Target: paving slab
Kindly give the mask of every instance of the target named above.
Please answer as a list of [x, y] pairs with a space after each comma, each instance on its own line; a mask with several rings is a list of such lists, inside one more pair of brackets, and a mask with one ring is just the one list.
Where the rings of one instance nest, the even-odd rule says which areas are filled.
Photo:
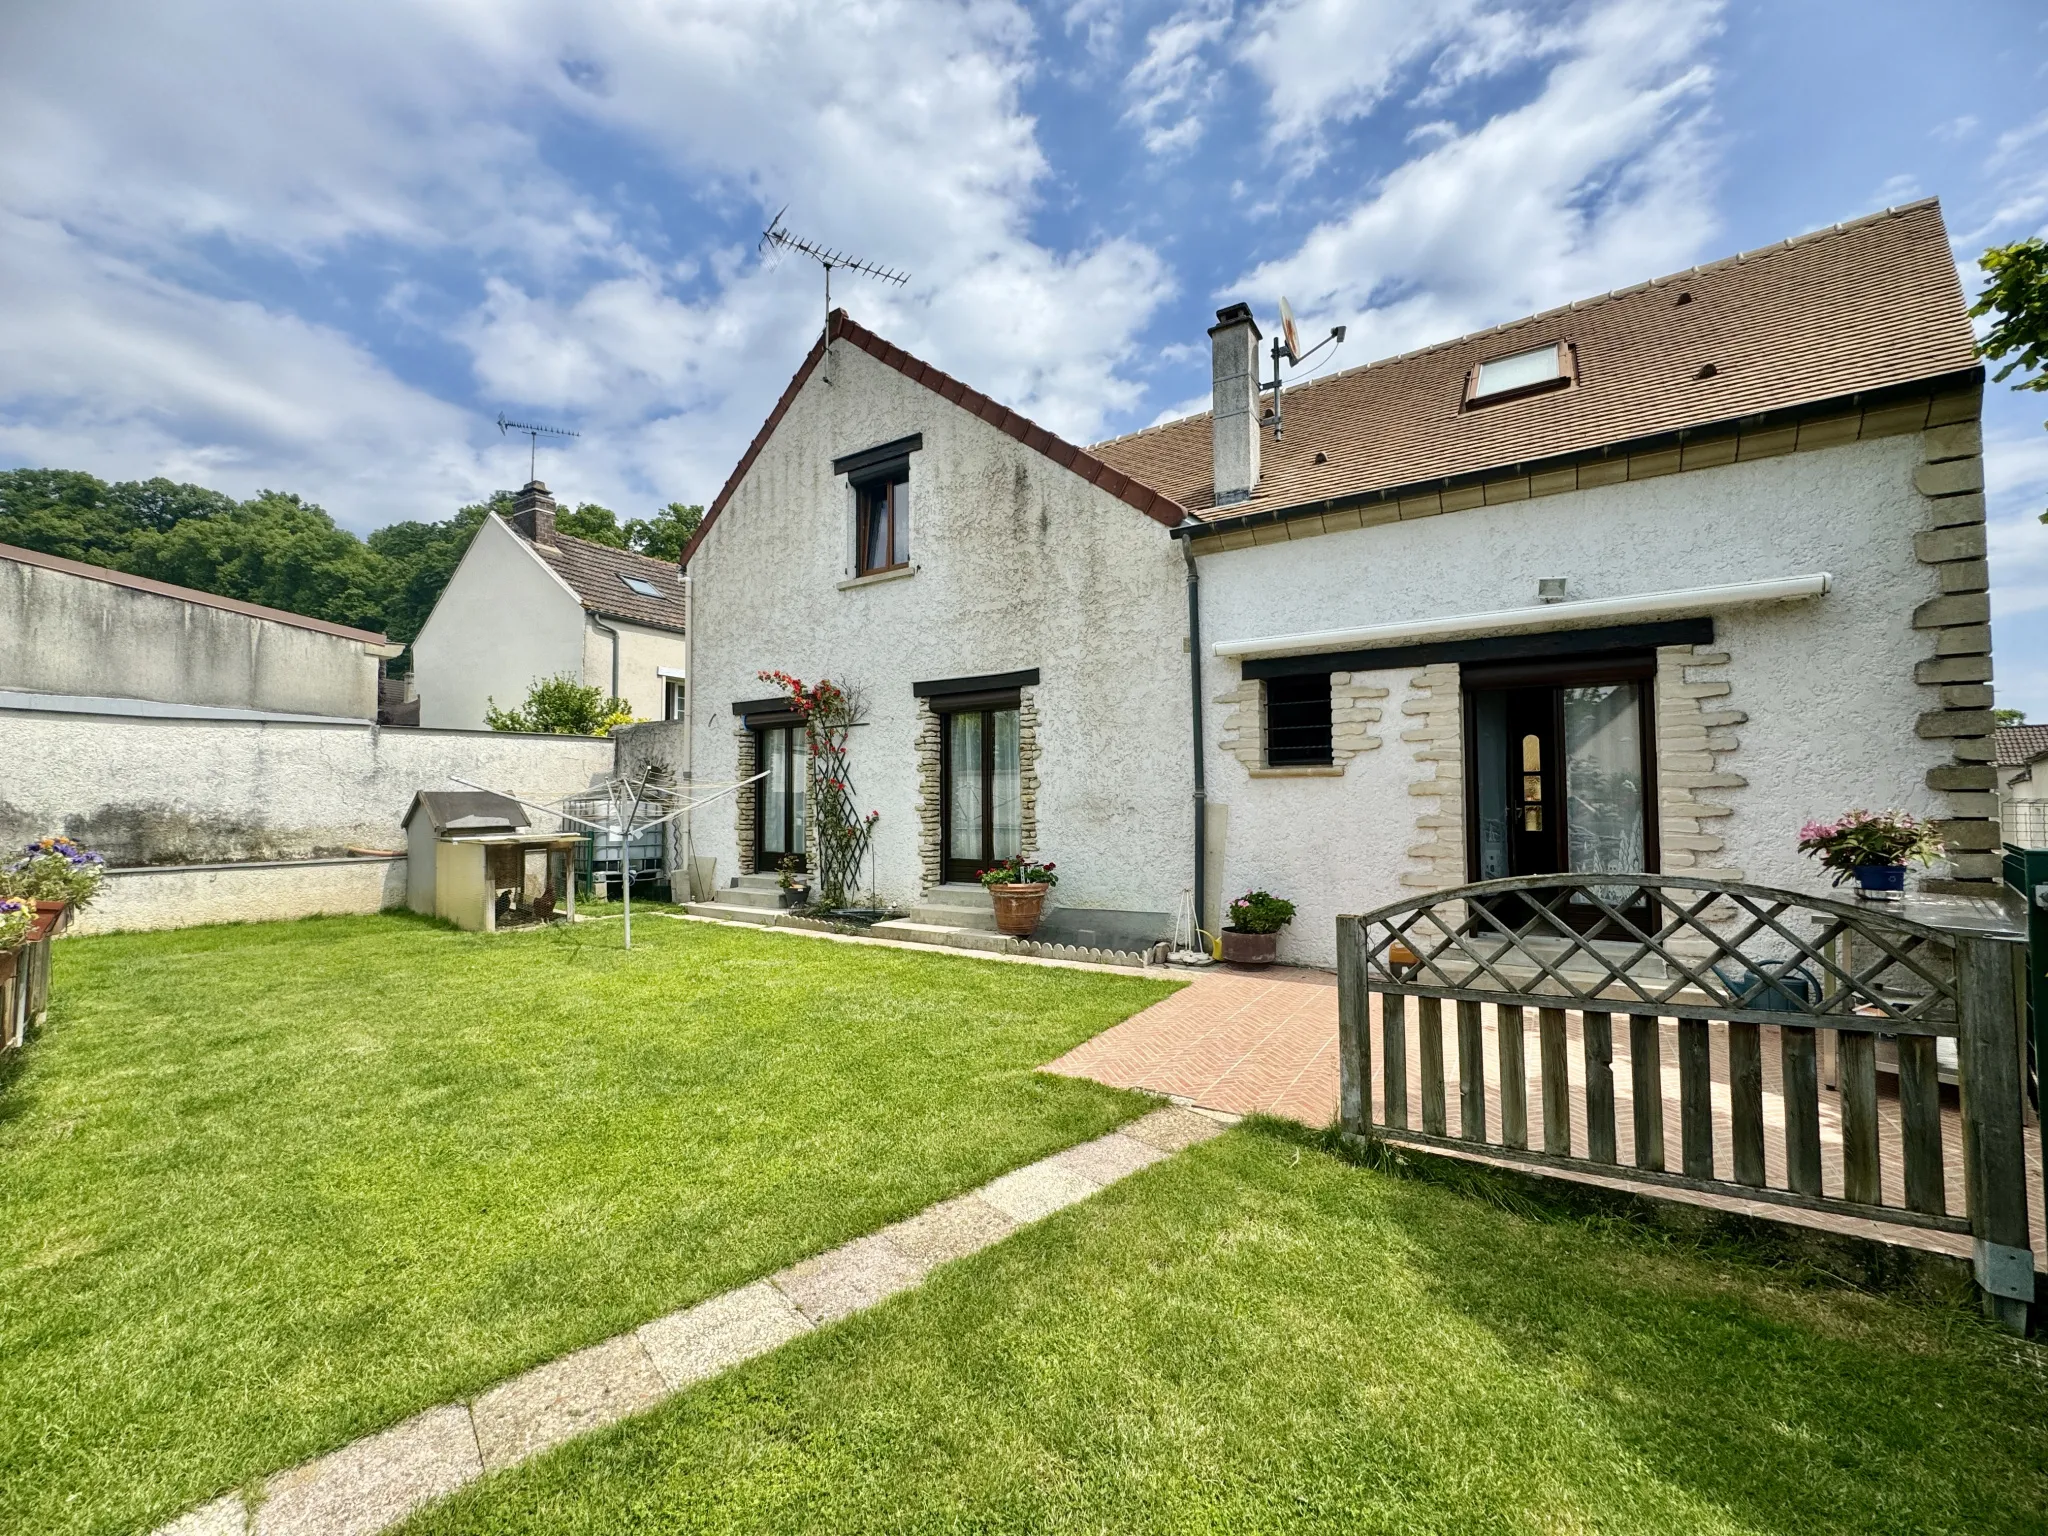
[[767, 1352], [813, 1326], [788, 1297], [765, 1279], [709, 1299], [696, 1306], [648, 1323], [636, 1331], [640, 1342], [669, 1389], [678, 1390]]
[[790, 1267], [770, 1279], [811, 1321], [820, 1325], [874, 1305], [890, 1295], [917, 1285], [926, 1269], [879, 1234], [872, 1234]]
[[243, 1536], [247, 1529], [247, 1508], [241, 1493], [231, 1493], [188, 1512], [156, 1531], [153, 1536]]
[[1017, 1222], [972, 1192], [934, 1206], [916, 1216], [882, 1230], [880, 1234], [909, 1259], [924, 1269], [980, 1251], [1013, 1232]]
[[1123, 1134], [1170, 1155], [1219, 1135], [1234, 1123], [1234, 1118], [1225, 1118], [1175, 1106], [1156, 1111], [1123, 1128]]
[[487, 1392], [471, 1406], [476, 1438], [485, 1469], [493, 1471], [512, 1466], [560, 1443], [653, 1407], [668, 1393], [668, 1386], [636, 1335], [626, 1334], [546, 1363]]
[[1089, 1197], [1101, 1188], [1101, 1183], [1050, 1159], [1024, 1167], [993, 1181], [977, 1192], [981, 1198], [1017, 1223], [1030, 1223]]
[[1111, 1184], [1167, 1158], [1166, 1152], [1138, 1139], [1118, 1132], [1070, 1148], [1047, 1160], [1051, 1164], [1076, 1172], [1100, 1186]]
[[444, 1404], [399, 1425], [269, 1479], [255, 1519], [256, 1536], [372, 1536], [435, 1499], [448, 1495], [481, 1475], [483, 1469], [468, 1408]]

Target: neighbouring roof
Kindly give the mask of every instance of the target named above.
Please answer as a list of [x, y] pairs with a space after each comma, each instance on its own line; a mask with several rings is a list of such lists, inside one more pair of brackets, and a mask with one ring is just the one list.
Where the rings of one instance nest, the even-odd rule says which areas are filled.
[[0, 543], [0, 559], [37, 567], [133, 590], [379, 646], [388, 644], [384, 634], [355, 628], [158, 581], [107, 568]]
[[507, 796], [487, 791], [418, 791], [402, 822], [402, 828], [408, 828], [413, 817], [424, 811], [437, 837], [455, 832], [516, 831], [528, 826], [528, 815], [519, 802]]
[[[536, 554], [570, 586], [586, 609], [601, 616], [681, 633], [685, 626], [684, 590], [678, 567], [657, 559], [556, 531], [554, 546], [531, 544]], [[652, 598], [634, 590], [626, 581], [627, 577], [653, 585], [661, 595]]]
[[1997, 725], [1994, 731], [1995, 764], [1999, 767], [2015, 767], [2027, 765], [2048, 752], [2048, 724]]
[[[1208, 519], [1303, 505], [1496, 469], [1970, 370], [1977, 360], [1952, 252], [1936, 200], [1928, 199], [1284, 390], [1284, 439], [1262, 439], [1262, 480], [1252, 499], [1213, 510], [1210, 414], [1205, 412], [1094, 446], [1093, 454]], [[1474, 365], [1557, 341], [1576, 347], [1579, 383], [1572, 387], [1462, 410], [1466, 379]]]
[[1170, 528], [1186, 520], [1183, 506], [1084, 448], [1068, 442], [984, 394], [920, 360], [850, 319], [843, 310], [832, 310], [824, 333], [811, 349], [708, 510], [696, 535], [683, 552], [682, 564], [687, 563], [772, 436], [810, 374], [823, 359], [828, 341], [844, 340], [1038, 452]]

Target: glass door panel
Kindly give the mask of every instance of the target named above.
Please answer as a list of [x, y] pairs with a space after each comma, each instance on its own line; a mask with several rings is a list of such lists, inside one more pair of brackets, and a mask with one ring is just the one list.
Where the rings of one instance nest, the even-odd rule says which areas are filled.
[[757, 782], [756, 869], [764, 873], [777, 871], [785, 859], [795, 858], [799, 869], [803, 868], [806, 850], [805, 793], [806, 754], [804, 730], [799, 726], [760, 729], [756, 732], [757, 770], [767, 775]]
[[993, 806], [992, 853], [996, 859], [1013, 858], [1021, 851], [1021, 800], [1019, 738], [1019, 713], [1015, 710], [992, 711], [994, 747], [990, 798]]
[[944, 768], [945, 880], [957, 883], [974, 881], [981, 870], [1022, 852], [1022, 822], [1020, 716], [1015, 708], [957, 710], [946, 714]]
[[764, 853], [780, 855], [788, 853], [789, 789], [789, 769], [786, 728], [762, 732], [763, 765], [769, 775], [764, 782], [763, 809], [761, 820], [761, 846]]
[[1562, 709], [1569, 868], [1574, 872], [1642, 871], [1645, 867], [1644, 760], [1638, 686], [1630, 682], [1562, 689]]
[[978, 865], [986, 862], [983, 730], [985, 716], [980, 712], [960, 712], [947, 716], [949, 770], [948, 785], [948, 859]]

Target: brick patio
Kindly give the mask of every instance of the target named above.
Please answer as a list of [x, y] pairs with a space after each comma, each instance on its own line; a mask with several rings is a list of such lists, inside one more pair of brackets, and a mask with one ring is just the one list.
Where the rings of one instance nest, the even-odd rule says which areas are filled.
[[[1268, 1113], [1322, 1128], [1337, 1112], [1336, 985], [1334, 973], [1278, 966], [1262, 972], [1219, 966], [1190, 973], [1190, 986], [1051, 1062], [1045, 1070], [1173, 1096], [1199, 1106], [1235, 1114]], [[1968, 1236], [1863, 1220], [1717, 1194], [1661, 1189], [1652, 1192], [1718, 1209], [1968, 1256]], [[1767, 1182], [1782, 1187], [1785, 1178], [1777, 1030], [1766, 1028], [1763, 1039]], [[1618, 1157], [1626, 1165], [1633, 1157], [1633, 1121], [1627, 1029], [1616, 1027], [1613, 1053]], [[1725, 1177], [1733, 1159], [1725, 1032], [1716, 1030], [1713, 1055], [1716, 1168]], [[1897, 1099], [1880, 1092], [1880, 1146], [1886, 1204], [1903, 1204]], [[1823, 1189], [1839, 1195], [1843, 1178], [1839, 1099], [1825, 1090], [1821, 1102]], [[1678, 1143], [1678, 1083], [1675, 1024], [1665, 1022], [1661, 1050], [1666, 1148], [1674, 1159]], [[1960, 1119], [1951, 1103], [1943, 1112], [1948, 1209], [1961, 1215], [1964, 1190]], [[2027, 1126], [2029, 1219], [2039, 1267], [2044, 1225], [2040, 1128]], [[1582, 1047], [1577, 1014], [1569, 1015], [1574, 1152], [1586, 1151]], [[1484, 1049], [1488, 1130], [1498, 1135], [1501, 1083], [1490, 1007]], [[1445, 1071], [1449, 1129], [1456, 1134], [1460, 1115], [1455, 1030], [1447, 1007]], [[1532, 1020], [1526, 1050], [1532, 1128], [1540, 1135], [1538, 1060]], [[1409, 1024], [1410, 1106], [1420, 1106], [1420, 1066], [1412, 1010]], [[1590, 1174], [1558, 1175], [1606, 1187], [1643, 1191], [1644, 1186]], [[1380, 1084], [1375, 1080], [1374, 1108], [1381, 1108]]]

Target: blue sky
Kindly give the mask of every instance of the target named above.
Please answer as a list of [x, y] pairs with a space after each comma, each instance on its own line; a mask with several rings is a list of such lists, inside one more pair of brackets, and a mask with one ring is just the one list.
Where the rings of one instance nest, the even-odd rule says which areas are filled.
[[[585, 435], [542, 465], [559, 494], [632, 513], [713, 494], [814, 334], [821, 295], [813, 268], [758, 260], [754, 240], [767, 215], [914, 274], [900, 292], [845, 279], [840, 292], [858, 318], [1059, 431], [1089, 441], [1187, 409], [1206, 392], [1205, 327], [1219, 301], [1293, 299], [1307, 326], [1350, 325], [1341, 363], [1358, 363], [1928, 194], [1940, 194], [1963, 267], [1987, 244], [2048, 231], [2048, 23], [2037, 5], [1725, 0], [1212, 0], [835, 4], [512, 0], [307, 7], [238, 0], [13, 0], [0, 28], [0, 461], [301, 491], [359, 530], [399, 517], [432, 517], [523, 476], [524, 453], [490, 425], [500, 410], [562, 423]], [[1993, 389], [1986, 408], [2001, 698], [2048, 718], [2048, 398]]]

